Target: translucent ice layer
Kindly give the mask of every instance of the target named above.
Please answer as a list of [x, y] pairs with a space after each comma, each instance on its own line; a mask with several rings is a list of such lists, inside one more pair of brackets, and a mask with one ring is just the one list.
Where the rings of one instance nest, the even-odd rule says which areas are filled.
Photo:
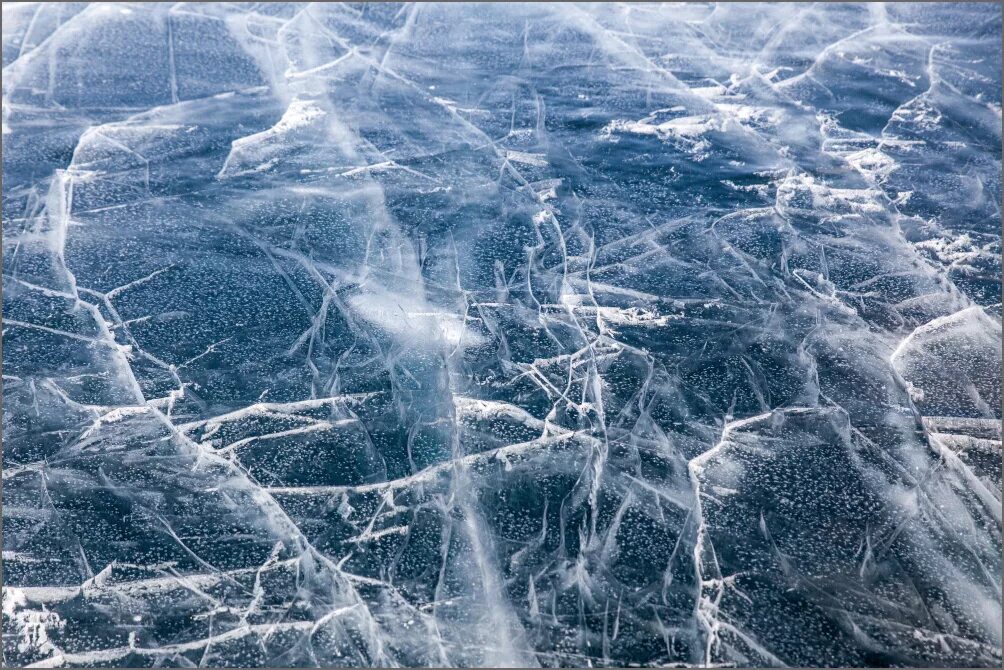
[[9, 3], [3, 6], [3, 646], [6, 665], [67, 666], [1001, 666], [1001, 7], [995, 4], [631, 5], [595, 4], [131, 4]]

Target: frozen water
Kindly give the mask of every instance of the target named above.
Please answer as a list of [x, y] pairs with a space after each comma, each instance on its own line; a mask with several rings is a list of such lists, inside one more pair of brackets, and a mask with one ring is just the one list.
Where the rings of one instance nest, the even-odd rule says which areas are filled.
[[657, 666], [1001, 666], [1001, 6], [993, 4], [632, 5], [128, 4], [12, 3], [3, 5], [3, 648], [6, 664], [46, 666]]

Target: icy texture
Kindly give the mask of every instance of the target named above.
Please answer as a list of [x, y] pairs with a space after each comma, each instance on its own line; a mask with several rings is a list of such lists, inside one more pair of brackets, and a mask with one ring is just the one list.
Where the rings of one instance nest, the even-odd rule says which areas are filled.
[[3, 6], [3, 647], [6, 663], [46, 666], [614, 665], [1001, 666], [1001, 10], [999, 5], [377, 5], [9, 3]]

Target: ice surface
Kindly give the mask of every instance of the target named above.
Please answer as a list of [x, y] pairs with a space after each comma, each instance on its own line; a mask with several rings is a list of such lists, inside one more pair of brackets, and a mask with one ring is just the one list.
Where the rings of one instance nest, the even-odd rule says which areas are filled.
[[6, 664], [45, 666], [585, 666], [602, 665], [1001, 666], [1001, 7], [991, 4], [633, 5], [595, 4], [128, 4], [11, 3], [3, 5], [3, 647]]

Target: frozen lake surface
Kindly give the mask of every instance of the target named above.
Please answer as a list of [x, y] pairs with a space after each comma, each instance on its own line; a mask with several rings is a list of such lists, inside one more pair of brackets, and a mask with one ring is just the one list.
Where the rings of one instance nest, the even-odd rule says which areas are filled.
[[1001, 9], [998, 4], [572, 5], [103, 4], [7, 3], [3, 7], [3, 642], [5, 664], [51, 666], [1001, 666]]

